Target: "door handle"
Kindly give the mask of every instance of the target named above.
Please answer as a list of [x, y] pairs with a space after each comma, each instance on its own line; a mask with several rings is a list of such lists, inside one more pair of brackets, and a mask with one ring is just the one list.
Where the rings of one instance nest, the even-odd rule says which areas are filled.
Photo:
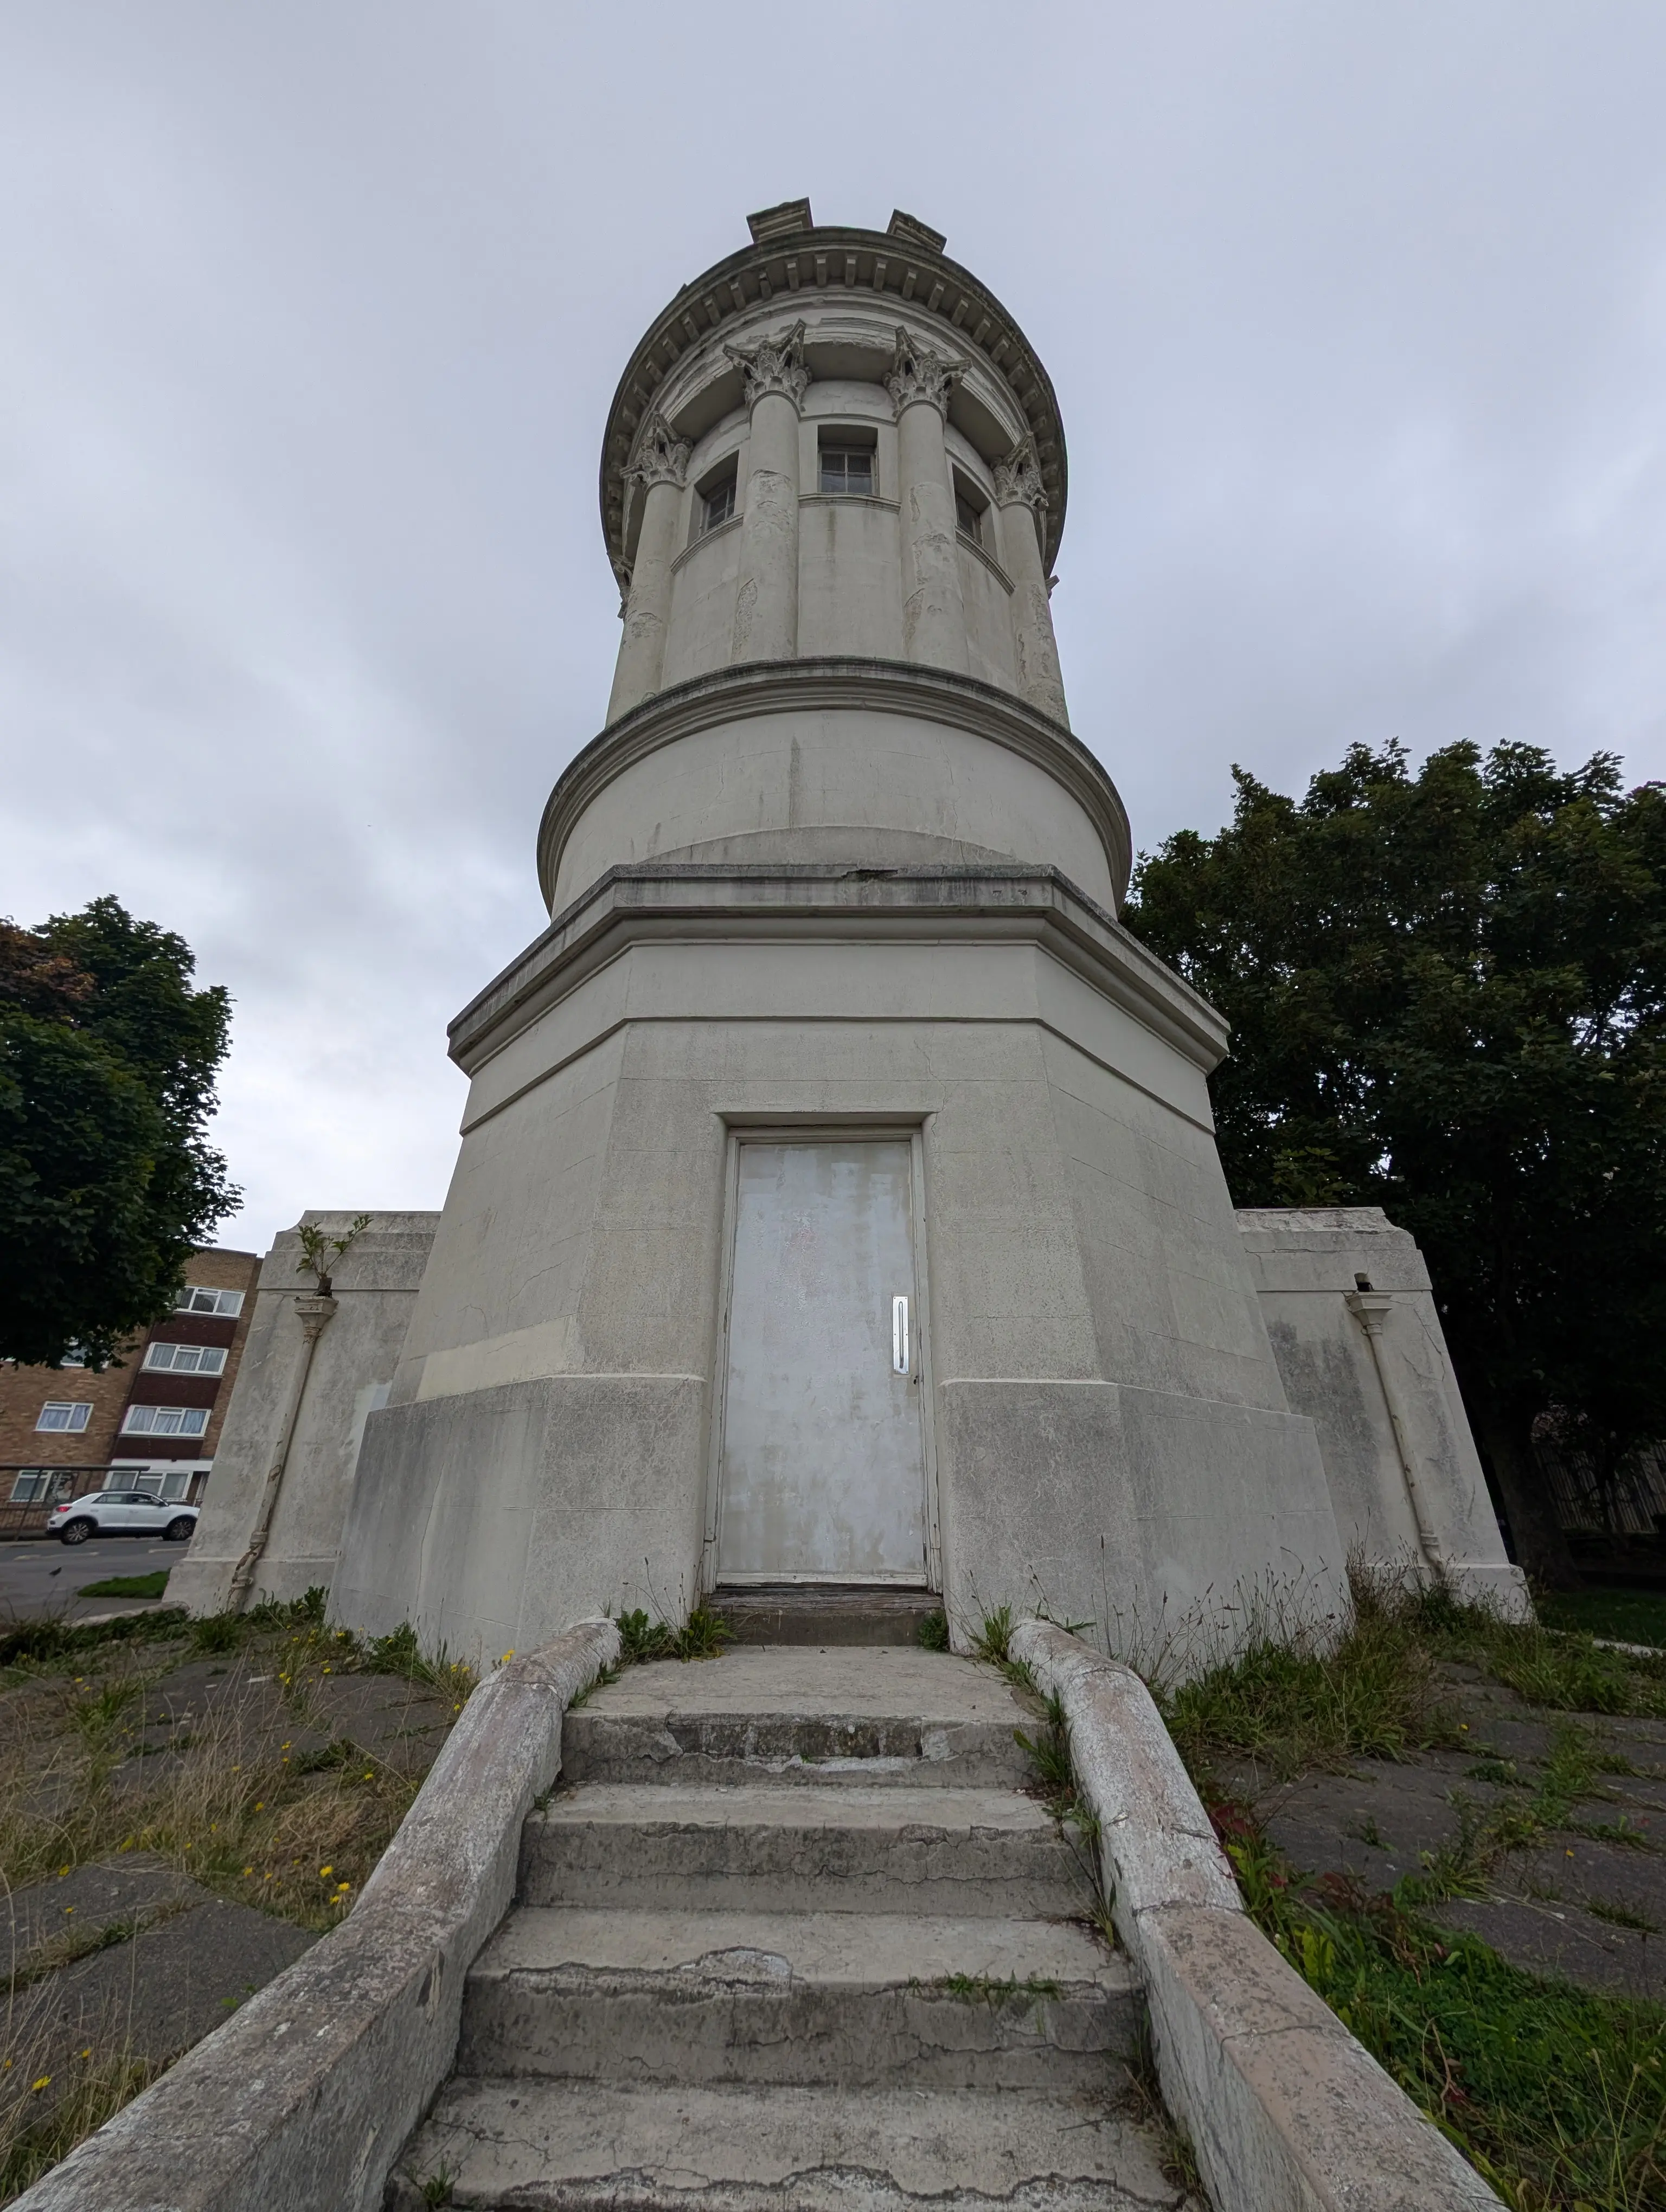
[[892, 1302], [892, 1365], [894, 1373], [905, 1376], [911, 1371], [912, 1360], [909, 1329], [909, 1300], [906, 1296], [896, 1296]]

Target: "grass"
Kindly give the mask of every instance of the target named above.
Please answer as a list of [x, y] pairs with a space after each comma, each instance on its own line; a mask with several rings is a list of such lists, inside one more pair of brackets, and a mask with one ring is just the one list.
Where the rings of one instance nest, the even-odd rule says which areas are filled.
[[702, 1604], [692, 1609], [684, 1626], [678, 1629], [665, 1620], [653, 1620], [646, 1612], [639, 1609], [621, 1613], [617, 1623], [620, 1634], [622, 1666], [666, 1658], [687, 1662], [720, 1657], [733, 1635], [721, 1616]]
[[9, 2203], [118, 2112], [163, 2070], [161, 2065], [137, 2058], [125, 2041], [91, 2042], [70, 2060], [67, 2074], [62, 2060], [49, 2055], [60, 2046], [50, 2008], [44, 2002], [21, 2013], [15, 1993], [8, 2009], [5, 2062], [0, 2062], [0, 2203]]
[[1462, 1735], [1442, 1668], [1454, 1662], [1472, 1667], [1548, 1711], [1666, 1718], [1666, 1658], [1601, 1650], [1586, 1633], [1504, 1621], [1482, 1607], [1462, 1605], [1440, 1589], [1408, 1589], [1357, 1574], [1353, 1615], [1344, 1632], [1332, 1641], [1270, 1621], [1233, 1656], [1177, 1688], [1152, 1685], [1177, 1746], [1193, 1771], [1207, 1772], [1219, 1756], [1252, 1756], [1280, 1776], [1342, 1766], [1360, 1757], [1398, 1759], [1434, 1747], [1456, 1747]]
[[[1590, 1630], [1511, 1624], [1449, 1596], [1355, 1577], [1353, 1620], [1333, 1641], [1268, 1630], [1191, 1683], [1156, 1692], [1177, 1743], [1207, 1802], [1251, 1914], [1287, 1959], [1517, 2212], [1661, 2212], [1666, 2203], [1666, 2006], [1584, 1990], [1512, 1966], [1479, 1938], [1439, 1930], [1427, 1916], [1445, 1899], [1483, 1894], [1501, 1857], [1561, 1830], [1651, 1850], [1641, 1828], [1575, 1816], [1608, 1794], [1604, 1777], [1632, 1768], [1575, 1716], [1666, 1713], [1666, 1662], [1596, 1648]], [[1218, 1765], [1250, 1756], [1280, 1777], [1465, 1743], [1451, 1686], [1451, 1668], [1473, 1668], [1562, 1718], [1530, 1778], [1484, 1747], [1468, 1775], [1499, 1793], [1484, 1803], [1455, 1792], [1457, 1832], [1389, 1893], [1369, 1893], [1355, 1879], [1331, 1874], [1307, 1884], [1271, 1845], [1245, 1808], [1216, 1790]], [[1645, 1917], [1622, 1904], [1592, 1906], [1616, 1926], [1639, 1926]]]
[[1451, 2139], [1516, 2212], [1641, 2212], [1666, 2204], [1666, 2007], [1580, 1990], [1514, 1968], [1480, 1940], [1434, 1929], [1418, 1908], [1462, 1872], [1442, 1868], [1374, 1895], [1348, 1877], [1331, 1875], [1306, 1887], [1241, 1808], [1225, 1802], [1212, 1808], [1251, 1915], [1280, 1950], [1432, 2120]]
[[931, 1652], [946, 1652], [950, 1648], [950, 1631], [945, 1612], [939, 1608], [927, 1614], [920, 1623], [916, 1633], [916, 1641], [920, 1648]]
[[165, 1592], [170, 1571], [160, 1570], [152, 1573], [131, 1577], [113, 1577], [81, 1587], [78, 1595], [149, 1599], [160, 1598]]
[[[325, 1679], [356, 1673], [394, 1674], [459, 1711], [474, 1678], [444, 1656], [423, 1656], [409, 1631], [367, 1643], [325, 1626], [321, 1594], [293, 1605], [194, 1624], [174, 1613], [162, 1649], [154, 1637], [79, 1638], [49, 1656], [14, 1656], [0, 1678], [0, 1886], [11, 1892], [90, 1861], [113, 1861], [130, 1851], [155, 1854], [217, 1893], [321, 1931], [344, 1918], [414, 1798], [421, 1782], [337, 1732], [316, 1752], [294, 1748], [301, 1734], [329, 1728]], [[137, 1933], [131, 1916], [46, 1940], [11, 1960], [0, 2063], [0, 2203], [26, 2186], [162, 2070], [134, 2057], [119, 2020], [102, 2023], [66, 2075], [55, 1970]], [[241, 1686], [229, 1662], [216, 1696], [202, 1699], [187, 1728], [161, 1726], [157, 1686], [181, 1664], [204, 1654], [243, 1650], [283, 1700], [275, 1728], [271, 1686]]]
[[1538, 1600], [1538, 1612], [1547, 1626], [1666, 1650], [1666, 1589], [1592, 1589], [1572, 1594], [1547, 1595]]

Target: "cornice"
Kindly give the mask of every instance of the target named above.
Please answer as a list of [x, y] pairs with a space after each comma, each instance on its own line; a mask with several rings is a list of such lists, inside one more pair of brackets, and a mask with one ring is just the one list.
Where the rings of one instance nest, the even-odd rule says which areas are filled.
[[972, 273], [914, 237], [818, 226], [748, 246], [718, 263], [678, 294], [641, 340], [615, 392], [604, 434], [599, 485], [601, 520], [610, 558], [616, 566], [623, 559], [624, 477], [638, 426], [654, 407], [655, 392], [680, 358], [753, 308], [776, 298], [790, 315], [799, 297], [818, 291], [857, 293], [941, 327], [955, 351], [978, 355], [1014, 395], [1029, 426], [1047, 505], [1044, 556], [1049, 573], [1057, 560], [1067, 500], [1067, 455], [1060, 410], [1049, 377], [1012, 316]]
[[824, 864], [793, 866], [677, 862], [612, 868], [552, 921], [550, 927], [461, 1012], [448, 1028], [450, 1057], [471, 1074], [587, 978], [635, 943], [656, 940], [904, 941], [1034, 941], [1207, 1073], [1225, 1056], [1229, 1034], [1223, 1017], [1056, 868], [993, 865], [872, 869]]
[[921, 665], [879, 659], [830, 658], [745, 664], [703, 675], [654, 695], [604, 730], [569, 763], [550, 795], [538, 835], [538, 866], [546, 905], [552, 905], [561, 854], [579, 818], [601, 790], [635, 762], [694, 732], [729, 721], [781, 712], [846, 709], [907, 714], [967, 730], [1040, 766], [1079, 802], [1101, 837], [1119, 902], [1125, 893], [1132, 863], [1131, 834], [1120, 796], [1099, 761], [1074, 734], [1017, 697], [974, 678]]

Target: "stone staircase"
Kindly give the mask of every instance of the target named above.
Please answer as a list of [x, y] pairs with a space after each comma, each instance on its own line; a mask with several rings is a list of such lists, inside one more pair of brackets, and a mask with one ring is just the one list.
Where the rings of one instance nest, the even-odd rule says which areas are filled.
[[727, 2212], [873, 2212], [916, 2203], [1066, 2212], [1179, 2205], [1184, 2194], [1161, 2175], [1158, 2133], [1131, 2100], [1125, 2065], [1137, 2039], [1140, 1998], [1127, 1964], [1092, 1929], [1085, 1875], [1045, 1810], [1024, 1792], [1031, 1769], [1012, 1732], [1034, 1720], [992, 1669], [918, 1650], [773, 1648], [733, 1651], [715, 1663], [637, 1667], [566, 1717], [561, 1785], [525, 1826], [517, 1902], [468, 1976], [456, 2070], [399, 2160], [386, 2203], [404, 2212], [430, 2203], [566, 2212], [684, 2205]]

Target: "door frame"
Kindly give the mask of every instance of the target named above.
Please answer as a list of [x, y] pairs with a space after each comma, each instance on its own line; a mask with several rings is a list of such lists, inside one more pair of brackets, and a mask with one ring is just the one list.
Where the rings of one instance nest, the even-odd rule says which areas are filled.
[[[721, 1507], [721, 1462], [729, 1359], [729, 1330], [738, 1217], [739, 1151], [744, 1143], [792, 1145], [834, 1142], [907, 1141], [910, 1150], [910, 1238], [915, 1269], [915, 1328], [923, 1461], [927, 1586], [934, 1592], [943, 1589], [933, 1382], [931, 1315], [926, 1229], [924, 1122], [926, 1118], [814, 1116], [799, 1120], [779, 1116], [757, 1119], [724, 1115], [725, 1148], [718, 1284], [708, 1420], [700, 1587], [707, 1594], [716, 1586]], [[783, 1573], [769, 1581], [813, 1586], [825, 1578]], [[897, 1587], [876, 1581], [873, 1588]]]

